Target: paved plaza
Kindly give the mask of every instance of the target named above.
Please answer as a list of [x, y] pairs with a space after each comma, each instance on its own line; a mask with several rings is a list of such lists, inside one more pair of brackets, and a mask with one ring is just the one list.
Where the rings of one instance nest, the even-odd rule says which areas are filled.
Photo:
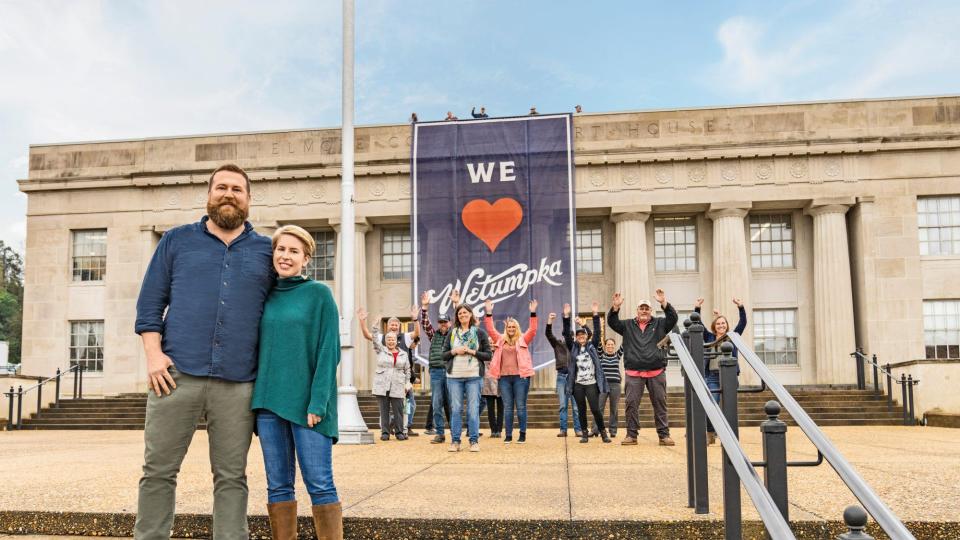
[[[529, 432], [527, 445], [505, 445], [499, 440], [481, 438], [481, 453], [447, 453], [447, 445], [430, 445], [424, 435], [405, 442], [392, 441], [368, 446], [336, 446], [334, 454], [335, 475], [347, 518], [546, 520], [722, 520], [720, 449], [716, 446], [709, 449], [711, 514], [697, 516], [686, 504], [683, 431], [674, 432], [678, 447], [659, 447], [653, 430], [641, 431], [640, 446], [629, 447], [592, 441], [581, 445], [576, 438], [559, 439], [551, 429]], [[0, 433], [5, 490], [0, 490], [0, 511], [47, 511], [118, 514], [134, 514], [143, 445], [140, 431], [26, 431]], [[904, 521], [957, 521], [960, 514], [960, 430], [923, 427], [829, 427], [825, 432], [896, 514]], [[818, 468], [790, 469], [791, 519], [801, 521], [838, 520], [845, 506], [856, 502], [827, 464]], [[210, 514], [212, 486], [205, 431], [198, 431], [180, 473], [177, 513]], [[255, 439], [249, 457], [250, 515], [265, 515], [265, 481], [260, 450]], [[789, 460], [815, 460], [816, 452], [797, 427], [788, 432]], [[741, 436], [746, 451], [754, 460], [761, 460], [760, 434], [757, 428], [746, 428]], [[744, 493], [744, 520], [759, 518]], [[309, 513], [309, 505], [300, 504], [301, 515]], [[298, 499], [309, 500], [301, 485]]]

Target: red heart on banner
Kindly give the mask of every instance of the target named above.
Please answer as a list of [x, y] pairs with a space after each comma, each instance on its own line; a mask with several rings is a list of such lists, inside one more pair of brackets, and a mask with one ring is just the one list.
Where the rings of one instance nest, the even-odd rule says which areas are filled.
[[522, 221], [523, 215], [523, 208], [516, 200], [509, 198], [502, 198], [491, 204], [481, 198], [471, 201], [464, 206], [461, 215], [462, 222], [467, 229], [487, 245], [491, 252], [495, 251], [499, 244], [516, 229]]

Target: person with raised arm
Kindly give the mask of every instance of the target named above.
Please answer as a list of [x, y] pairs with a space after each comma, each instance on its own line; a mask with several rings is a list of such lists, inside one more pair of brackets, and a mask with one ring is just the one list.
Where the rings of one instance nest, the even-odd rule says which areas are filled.
[[651, 303], [647, 300], [640, 301], [637, 305], [635, 318], [625, 321], [620, 320], [619, 312], [624, 300], [620, 292], [613, 294], [612, 304], [607, 316], [607, 322], [612, 330], [623, 336], [627, 429], [627, 435], [621, 445], [636, 445], [639, 428], [639, 406], [644, 390], [648, 390], [655, 417], [655, 423], [660, 445], [674, 447], [675, 443], [670, 437], [666, 395], [667, 391], [666, 374], [666, 352], [658, 347], [658, 343], [673, 329], [679, 316], [673, 306], [667, 302], [664, 290], [658, 287], [654, 294], [664, 313], [664, 317], [654, 317]]
[[[600, 341], [601, 330], [600, 326], [599, 303], [594, 302], [592, 320], [594, 329], [592, 334], [592, 338], [588, 340], [588, 329], [582, 325], [577, 328], [574, 344], [571, 350], [570, 376], [567, 383], [576, 401], [581, 426], [587, 426], [586, 407], [589, 405], [599, 435], [605, 444], [611, 442], [605, 428], [602, 410], [599, 405], [599, 394], [609, 391], [601, 366], [597, 349]], [[581, 436], [580, 443], [589, 443], [588, 433], [584, 430]]]
[[504, 443], [509, 445], [512, 441], [514, 408], [516, 410], [519, 427], [518, 445], [526, 442], [527, 415], [527, 397], [529, 392], [530, 380], [534, 373], [532, 358], [529, 348], [537, 332], [537, 300], [530, 300], [529, 305], [529, 329], [521, 334], [519, 322], [514, 317], [506, 317], [503, 335], [496, 331], [493, 321], [493, 303], [488, 299], [484, 304], [485, 312], [483, 318], [484, 325], [496, 347], [490, 367], [490, 376], [497, 379], [501, 397], [504, 404]]
[[[377, 355], [375, 375], [373, 381], [372, 394], [377, 397], [380, 418], [381, 440], [388, 441], [391, 433], [396, 434], [396, 440], [407, 440], [403, 427], [403, 404], [410, 371], [409, 354], [399, 346], [399, 337], [395, 332], [389, 331], [382, 337], [378, 317], [372, 331], [371, 341]], [[367, 327], [367, 312], [361, 307], [357, 312], [361, 328]]]
[[[428, 414], [428, 420], [431, 420], [435, 436], [430, 440], [431, 444], [441, 444], [445, 442], [444, 427], [444, 412], [449, 421], [449, 401], [447, 397], [446, 371], [443, 356], [443, 343], [449, 335], [451, 326], [448, 316], [444, 313], [440, 313], [437, 318], [438, 324], [436, 330], [432, 325], [429, 318], [430, 293], [424, 290], [420, 298], [421, 303], [420, 324], [429, 341], [430, 346], [428, 358], [431, 389], [431, 404]], [[457, 300], [459, 300], [459, 291], [454, 291]]]
[[[723, 316], [717, 308], [713, 312], [714, 318], [710, 325], [709, 330], [704, 330], [704, 344], [719, 350], [719, 345], [724, 341], [729, 340], [728, 333], [730, 328], [729, 321]], [[720, 403], [720, 382], [719, 359], [714, 357], [706, 364], [704, 374], [707, 385], [713, 391], [712, 396], [716, 402]], [[733, 331], [741, 335], [747, 324], [747, 314], [742, 300], [734, 297], [733, 302], [737, 307], [739, 314], [738, 324]], [[708, 444], [714, 444], [716, 440], [716, 435], [714, 427], [708, 418], [707, 423], [707, 436]], [[704, 298], [697, 298], [694, 311], [700, 313]], [[732, 354], [733, 358], [738, 358], [738, 351], [735, 345]]]
[[604, 342], [603, 348], [599, 352], [599, 357], [604, 377], [607, 382], [608, 392], [600, 394], [600, 407], [601, 411], [605, 410], [608, 400], [610, 405], [609, 410], [609, 419], [607, 423], [608, 433], [611, 438], [616, 438], [619, 417], [618, 409], [621, 392], [622, 375], [620, 369], [621, 360], [623, 356], [623, 346], [617, 347], [615, 340], [608, 337]]
[[562, 315], [562, 330], [561, 339], [557, 339], [553, 333], [552, 325], [556, 318], [556, 313], [549, 314], [545, 332], [546, 337], [554, 351], [556, 375], [556, 391], [559, 403], [559, 426], [560, 430], [556, 437], [566, 437], [568, 426], [568, 405], [572, 404], [572, 414], [575, 433], [578, 438], [582, 436], [581, 427], [576, 403], [567, 384], [569, 373], [568, 369], [570, 358], [569, 352], [573, 345], [573, 336], [571, 328], [571, 304], [564, 304]]

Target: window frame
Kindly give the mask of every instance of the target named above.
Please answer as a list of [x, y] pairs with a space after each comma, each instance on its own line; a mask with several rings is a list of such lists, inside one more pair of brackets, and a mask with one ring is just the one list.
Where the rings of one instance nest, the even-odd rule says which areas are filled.
[[[604, 273], [604, 257], [605, 253], [604, 244], [604, 228], [602, 222], [577, 222], [574, 238], [574, 243], [576, 270], [577, 275], [584, 274], [599, 275]], [[580, 241], [580, 234], [586, 231], [597, 231], [599, 234], [599, 240], [597, 244], [581, 248]], [[599, 249], [599, 259], [595, 258], [581, 259], [581, 252], [587, 251], [594, 252]], [[594, 265], [599, 265], [599, 270], [585, 270], [581, 269], [581, 265], [584, 261]], [[591, 241], [595, 235], [591, 234]]]
[[[331, 229], [309, 230], [310, 235], [314, 240], [316, 248], [308, 266], [307, 271], [312, 280], [326, 282], [334, 282], [336, 274], [336, 261], [337, 251], [338, 233]], [[328, 235], [332, 236], [332, 254], [319, 256], [321, 243], [317, 235]], [[317, 262], [325, 259], [332, 259], [333, 263], [329, 270], [329, 279], [319, 279], [317, 275], [317, 270], [319, 266]], [[328, 269], [324, 268], [325, 273]]]
[[[82, 363], [84, 364], [83, 370], [86, 372], [99, 373], [104, 373], [105, 355], [105, 321], [96, 319], [83, 319], [79, 320], [69, 320], [69, 325], [68, 362], [70, 367]], [[74, 333], [78, 325], [85, 325], [89, 325], [94, 324], [99, 326], [100, 333]], [[74, 337], [81, 338], [86, 336], [88, 340], [91, 335], [98, 339], [94, 345], [88, 345], [74, 344]], [[93, 358], [81, 356], [87, 356], [79, 351], [86, 351], [91, 350], [95, 350], [99, 349], [99, 356]], [[93, 362], [94, 368], [88, 367], [90, 362]], [[74, 352], [77, 351], [76, 358]]]
[[[751, 325], [753, 332], [753, 347], [754, 351], [764, 364], [772, 368], [799, 368], [801, 361], [800, 353], [799, 318], [799, 310], [793, 306], [788, 308], [763, 308], [753, 309], [751, 313]], [[767, 351], [765, 347], [761, 347], [760, 341], [769, 339], [777, 340], [781, 339], [786, 340], [787, 346], [782, 349], [775, 348]], [[779, 313], [791, 314], [792, 318], [790, 322], [779, 323], [775, 320], [771, 323], [764, 320], [766, 314], [774, 314]], [[793, 354], [793, 362], [774, 361], [770, 363], [767, 358], [785, 355]], [[785, 329], [792, 329], [792, 335], [785, 333], [781, 336], [776, 333], [777, 324], [782, 324]], [[772, 326], [774, 330], [772, 337], [767, 337], [766, 329]], [[793, 348], [789, 347], [791, 338], [793, 342]]]
[[[925, 299], [922, 306], [924, 333], [924, 358], [932, 360], [951, 360], [960, 359], [960, 299]], [[928, 328], [927, 321], [939, 317], [945, 317], [946, 323], [943, 327], [936, 326]], [[953, 333], [953, 341], [940, 345], [936, 343], [937, 334], [941, 334], [948, 340]], [[931, 333], [935, 339], [933, 344], [929, 344]], [[938, 307], [942, 307], [939, 313], [935, 313]], [[942, 346], [943, 355], [940, 354]]]
[[[380, 241], [380, 247], [381, 279], [384, 281], [398, 281], [411, 280], [413, 277], [413, 243], [412, 234], [409, 228], [390, 227], [381, 230]], [[405, 233], [410, 247], [410, 252], [402, 251], [388, 254], [386, 250], [388, 235], [399, 234]], [[388, 256], [393, 257], [400, 257], [402, 262], [403, 256], [409, 256], [409, 265], [405, 268], [401, 266], [399, 271], [390, 270], [395, 273], [399, 272], [399, 276], [387, 275], [387, 268], [386, 259]], [[396, 266], [391, 266], [391, 268], [396, 268]]]
[[[89, 228], [87, 229], [70, 229], [70, 269], [71, 277], [70, 282], [73, 284], [100, 284], [106, 282], [107, 268], [108, 228]], [[85, 233], [102, 233], [103, 237], [103, 255], [78, 255], [78, 249], [87, 246], [96, 246], [95, 243], [78, 244], [78, 237]], [[88, 272], [92, 274], [94, 271], [99, 272], [99, 279], [83, 279], [83, 272]], [[88, 265], [85, 269], [81, 261], [78, 267], [78, 258], [86, 261], [93, 260], [97, 261], [96, 267]]]
[[[773, 271], [788, 271], [797, 269], [797, 222], [793, 211], [789, 210], [781, 212], [764, 212], [747, 214], [746, 227], [748, 254], [751, 270], [760, 272]], [[753, 226], [756, 219], [768, 219], [767, 223], [772, 223], [771, 218], [786, 217], [787, 223], [786, 230], [790, 231], [789, 246], [789, 254], [783, 248], [783, 238], [766, 240], [762, 239], [754, 240], [753, 235]], [[776, 265], [764, 266], [761, 259], [765, 255], [770, 257], [779, 256], [782, 260], [784, 256], [790, 255], [790, 265]], [[769, 253], [763, 253], [763, 244], [771, 245]], [[774, 253], [774, 245], [780, 247], [780, 253]], [[754, 253], [754, 244], [758, 246], [757, 253]], [[755, 260], [760, 260], [760, 266], [755, 265]], [[761, 229], [760, 234], [764, 234]]]
[[[939, 195], [917, 197], [917, 207], [918, 249], [921, 257], [928, 258], [946, 257], [951, 258], [960, 256], [960, 195]], [[936, 202], [937, 210], [933, 211], [924, 211], [929, 202]], [[924, 252], [929, 245], [937, 245], [937, 253]], [[935, 226], [926, 223], [931, 217], [938, 222]], [[944, 252], [939, 249], [945, 245], [949, 245], [950, 252]], [[939, 206], [945, 202], [948, 208], [944, 211], [940, 210]], [[936, 239], [932, 241], [929, 237], [935, 234]], [[944, 236], [950, 237], [944, 241]], [[944, 220], [947, 224], [941, 224]]]
[[[653, 225], [653, 246], [654, 272], [658, 274], [684, 274], [699, 273], [699, 254], [699, 223], [696, 215], [660, 215], [652, 217]], [[693, 227], [693, 244], [685, 242], [680, 243], [657, 243], [657, 234], [658, 222], [662, 223], [670, 221], [678, 223], [688, 222], [678, 227]], [[688, 260], [692, 258], [686, 255], [679, 257], [675, 254], [671, 256], [658, 256], [658, 247], [667, 248], [687, 247], [692, 245], [693, 249], [692, 259], [694, 268], [683, 268], [663, 269], [659, 267], [661, 261], [671, 261], [675, 262]], [[678, 226], [669, 226], [671, 234], [676, 234]], [[689, 231], [681, 231], [685, 233]]]

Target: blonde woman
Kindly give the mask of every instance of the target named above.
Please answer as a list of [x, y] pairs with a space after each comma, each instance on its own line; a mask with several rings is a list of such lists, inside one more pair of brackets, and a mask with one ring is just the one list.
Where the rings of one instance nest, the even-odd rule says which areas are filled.
[[319, 538], [343, 539], [341, 503], [332, 477], [332, 446], [338, 440], [337, 385], [336, 376], [340, 355], [338, 308], [328, 287], [302, 275], [315, 249], [314, 241], [308, 231], [289, 224], [278, 229], [272, 237], [273, 265], [279, 279], [265, 302], [259, 336], [259, 365], [251, 405], [256, 414], [256, 423], [265, 465], [267, 480], [269, 522], [274, 538], [288, 540], [297, 538], [297, 503], [295, 497], [295, 467], [297, 462], [311, 500], [314, 523]]
[[536, 299], [529, 302], [530, 326], [526, 333], [521, 334], [519, 322], [511, 317], [506, 319], [503, 335], [498, 333], [493, 324], [493, 302], [486, 300], [484, 306], [485, 312], [483, 320], [486, 330], [496, 345], [489, 371], [491, 377], [498, 380], [499, 391], [504, 404], [504, 443], [509, 445], [512, 441], [514, 407], [516, 409], [519, 427], [518, 445], [526, 442], [527, 413], [526, 403], [529, 390], [530, 380], [534, 373], [529, 345], [535, 337], [537, 330]]

